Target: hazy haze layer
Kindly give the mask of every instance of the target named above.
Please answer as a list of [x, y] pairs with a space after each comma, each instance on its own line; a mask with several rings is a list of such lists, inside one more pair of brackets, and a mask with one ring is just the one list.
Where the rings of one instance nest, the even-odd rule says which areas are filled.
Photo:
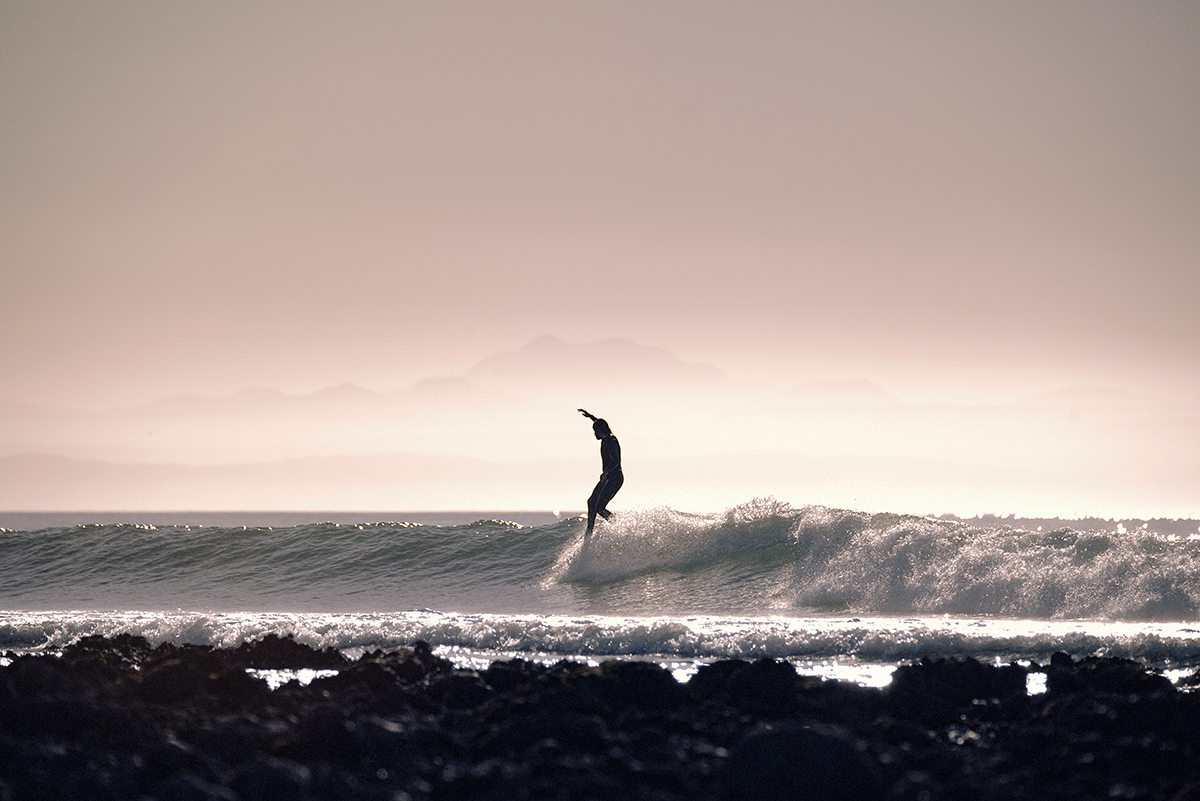
[[223, 397], [177, 397], [142, 406], [92, 413], [6, 404], [0, 417], [0, 509], [261, 509], [268, 510], [579, 509], [598, 472], [598, 452], [588, 421], [574, 411], [580, 403], [608, 419], [623, 443], [627, 481], [618, 508], [671, 506], [690, 511], [717, 511], [762, 495], [854, 509], [915, 513], [1016, 511], [1024, 515], [1131, 518], [1191, 517], [1200, 506], [1200, 453], [1171, 444], [1200, 440], [1200, 417], [1194, 404], [1171, 403], [1128, 393], [1080, 389], [1003, 404], [912, 404], [868, 382], [809, 383], [779, 388], [731, 381], [710, 365], [685, 363], [666, 351], [621, 339], [575, 344], [545, 335], [516, 350], [494, 353], [461, 375], [421, 381], [402, 391], [381, 394], [349, 384], [302, 396], [254, 389]]

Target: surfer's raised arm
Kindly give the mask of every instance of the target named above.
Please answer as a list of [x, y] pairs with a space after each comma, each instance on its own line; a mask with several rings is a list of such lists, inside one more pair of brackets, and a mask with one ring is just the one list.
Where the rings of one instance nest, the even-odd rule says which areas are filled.
[[578, 411], [593, 422], [593, 430], [596, 437], [601, 443], [602, 473], [600, 479], [588, 501], [587, 535], [593, 531], [597, 515], [607, 519], [612, 514], [605, 508], [623, 484], [623, 476], [619, 442], [604, 419], [598, 418], [580, 407]]

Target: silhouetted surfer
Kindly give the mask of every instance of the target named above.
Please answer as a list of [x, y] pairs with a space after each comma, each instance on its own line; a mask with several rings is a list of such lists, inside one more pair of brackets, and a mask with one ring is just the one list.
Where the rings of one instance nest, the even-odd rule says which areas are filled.
[[593, 531], [596, 515], [607, 519], [612, 515], [606, 508], [608, 503], [622, 486], [623, 480], [619, 442], [604, 419], [598, 418], [583, 409], [577, 410], [593, 421], [593, 430], [597, 439], [601, 441], [600, 448], [602, 463], [602, 473], [598, 483], [588, 501], [587, 535]]

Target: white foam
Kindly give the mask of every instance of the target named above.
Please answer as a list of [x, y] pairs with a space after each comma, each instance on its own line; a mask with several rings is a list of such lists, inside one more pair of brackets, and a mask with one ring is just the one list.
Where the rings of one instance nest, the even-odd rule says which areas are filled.
[[274, 632], [318, 649], [337, 648], [353, 659], [368, 650], [386, 650], [424, 640], [450, 654], [471, 655], [471, 659], [521, 658], [562, 659], [648, 658], [686, 673], [700, 664], [718, 659], [771, 657], [786, 659], [824, 675], [852, 677], [863, 684], [875, 681], [899, 664], [926, 656], [971, 656], [986, 662], [1032, 660], [1044, 663], [1058, 650], [1079, 658], [1090, 656], [1126, 657], [1174, 670], [1193, 670], [1200, 665], [1200, 631], [1188, 624], [1135, 624], [1099, 621], [1053, 621], [949, 617], [655, 617], [460, 614], [421, 610], [394, 614], [171, 613], [121, 612], [0, 612], [0, 646], [18, 653], [58, 651], [85, 635], [129, 633], [146, 637], [153, 646], [163, 642], [204, 644], [231, 649]]

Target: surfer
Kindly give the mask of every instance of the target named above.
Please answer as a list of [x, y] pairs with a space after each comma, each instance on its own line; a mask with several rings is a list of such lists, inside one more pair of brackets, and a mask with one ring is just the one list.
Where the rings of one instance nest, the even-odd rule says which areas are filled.
[[596, 486], [588, 501], [587, 535], [593, 531], [596, 515], [608, 519], [612, 514], [605, 508], [621, 487], [623, 483], [619, 442], [604, 419], [598, 418], [583, 409], [577, 410], [593, 421], [593, 430], [596, 437], [601, 442], [600, 447], [602, 462], [602, 473]]

